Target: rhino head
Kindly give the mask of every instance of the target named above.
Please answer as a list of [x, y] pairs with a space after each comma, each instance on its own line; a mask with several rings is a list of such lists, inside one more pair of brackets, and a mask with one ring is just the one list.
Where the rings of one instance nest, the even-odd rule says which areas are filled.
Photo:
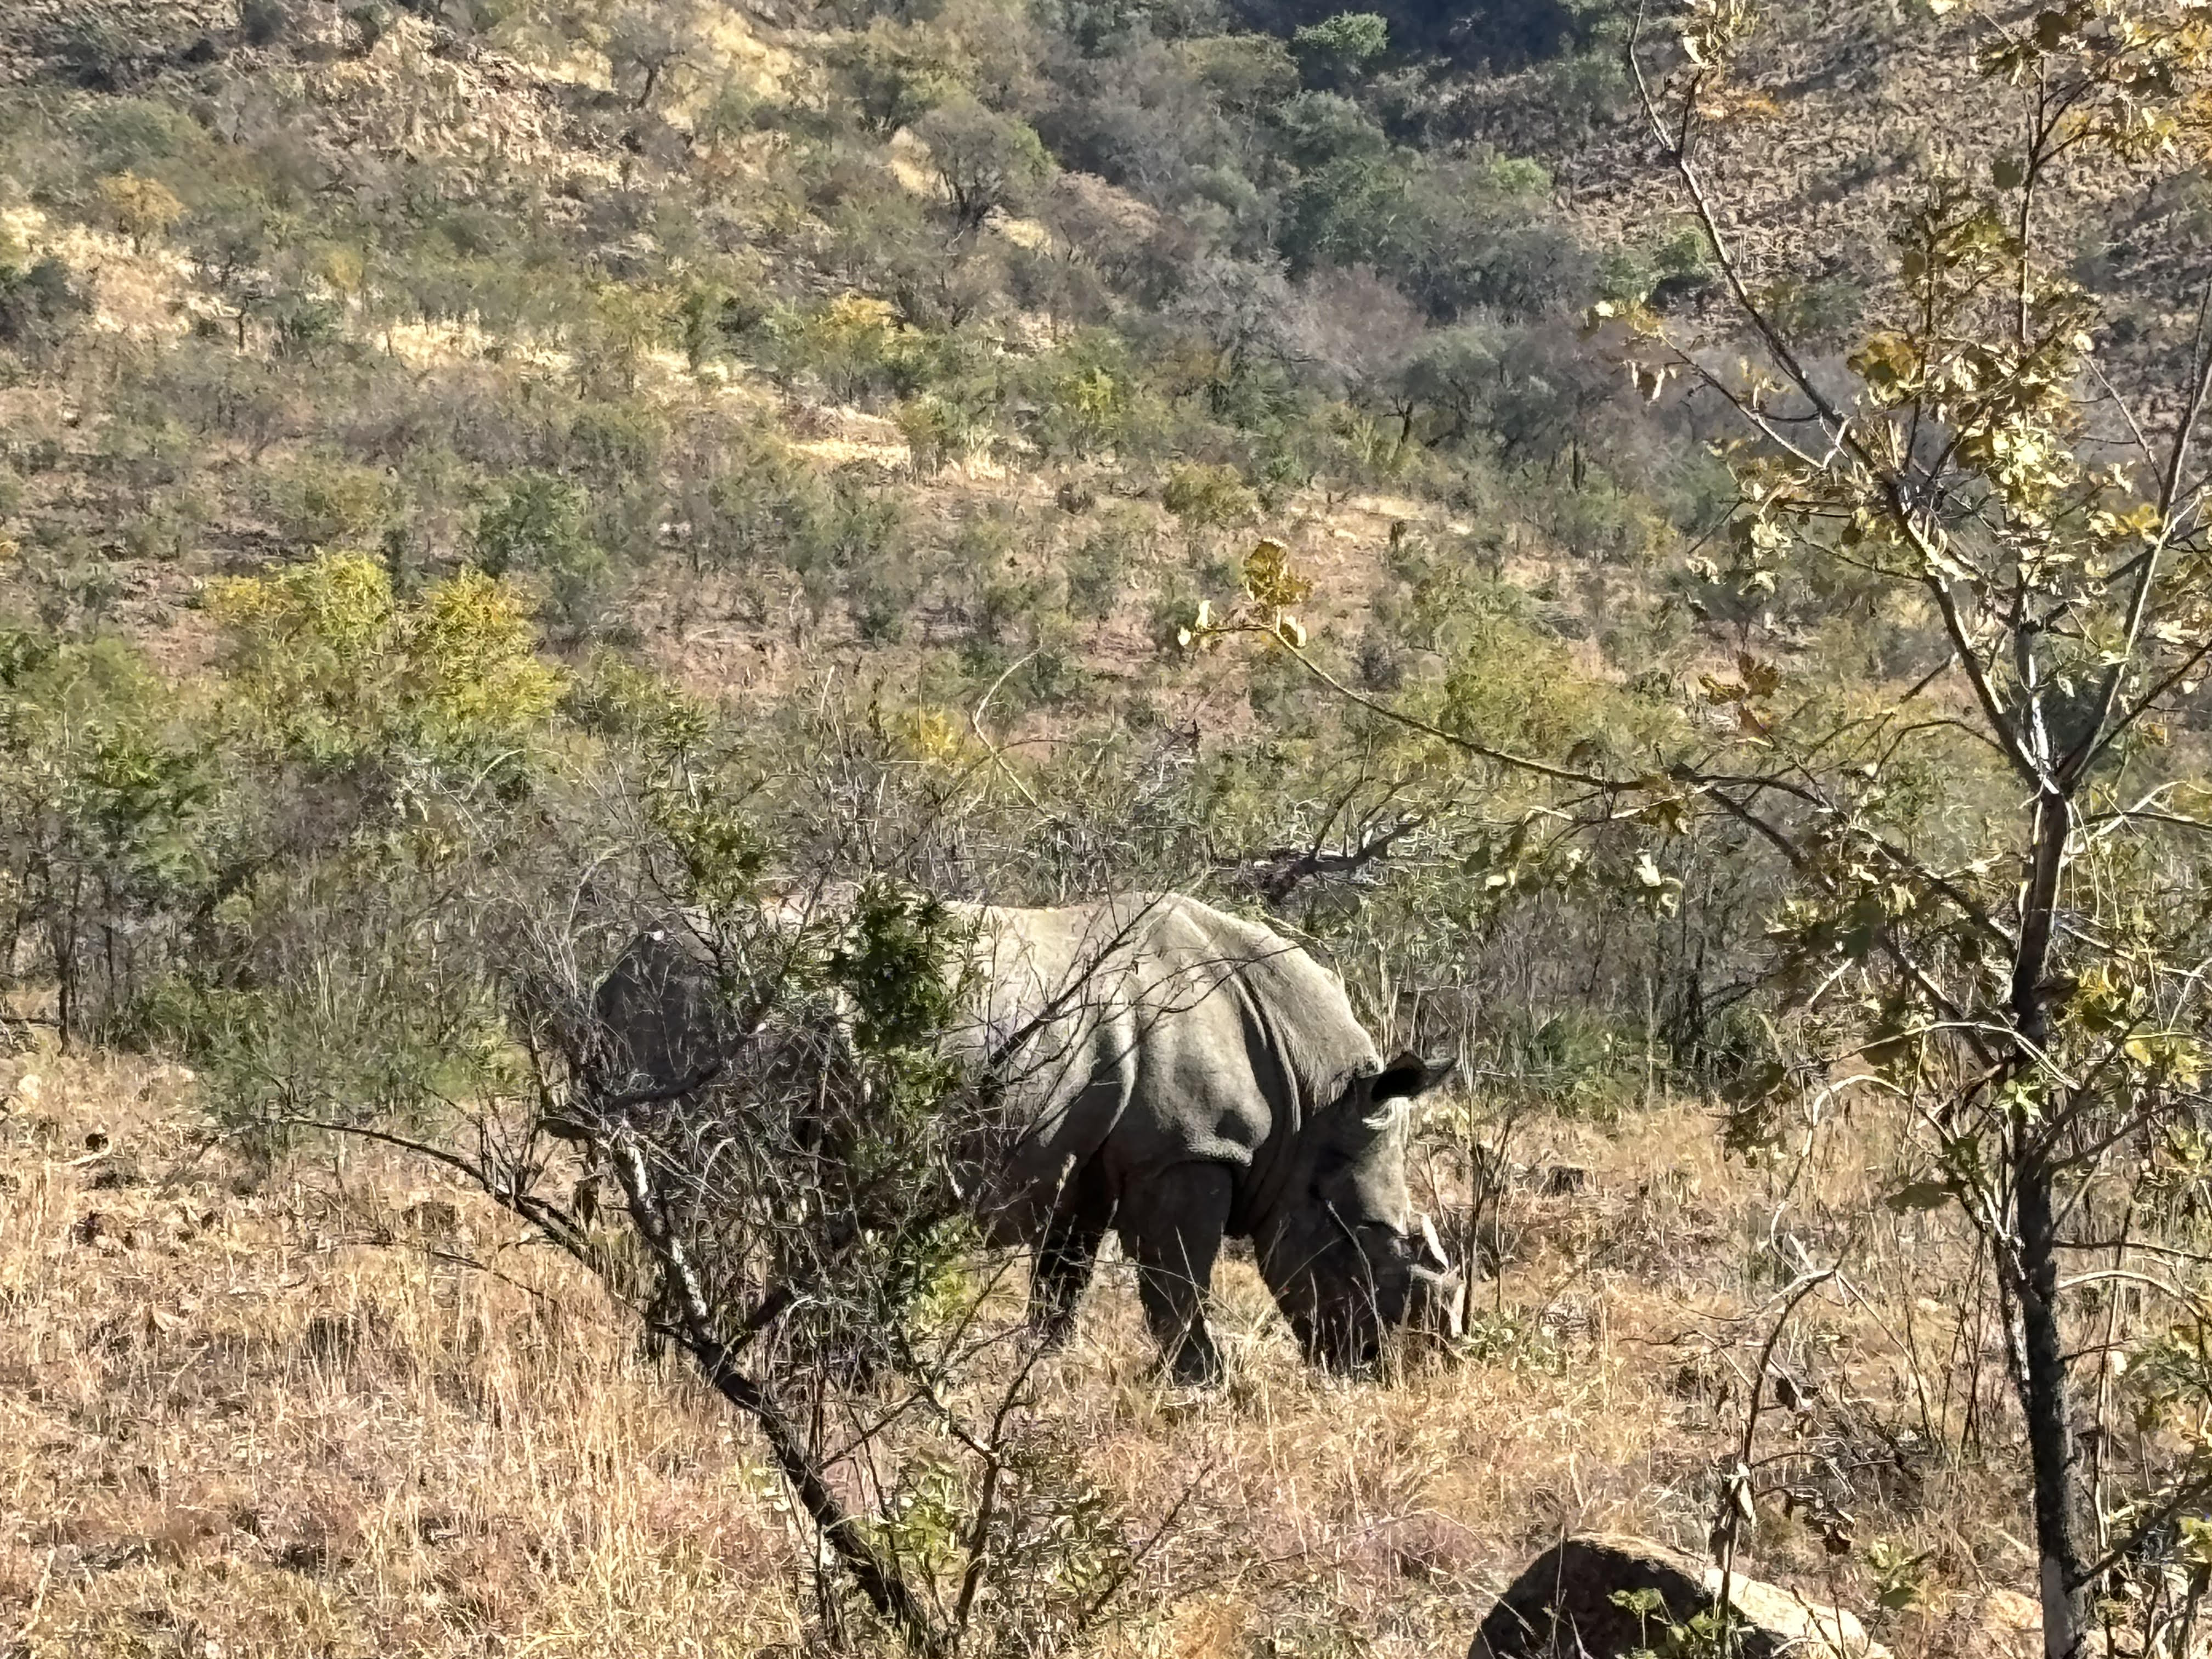
[[1456, 1313], [1455, 1279], [1438, 1249], [1433, 1230], [1411, 1212], [1405, 1171], [1408, 1100], [1440, 1083], [1452, 1069], [1405, 1053], [1372, 1075], [1356, 1079], [1339, 1102], [1309, 1123], [1297, 1139], [1280, 1200], [1255, 1229], [1255, 1250], [1261, 1274], [1310, 1358], [1334, 1370], [1356, 1370], [1376, 1359], [1385, 1330], [1407, 1324], [1443, 1325]]

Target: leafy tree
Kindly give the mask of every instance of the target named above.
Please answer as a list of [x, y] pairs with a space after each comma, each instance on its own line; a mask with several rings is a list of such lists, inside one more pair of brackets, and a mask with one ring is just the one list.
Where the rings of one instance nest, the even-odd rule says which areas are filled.
[[[1892, 277], [1854, 354], [1848, 395], [1818, 377], [1769, 305], [1700, 158], [1699, 139], [1724, 108], [1752, 18], [1733, 3], [1697, 7], [1684, 19], [1662, 83], [1654, 46], [1635, 58], [1652, 126], [1762, 361], [1740, 379], [1713, 371], [1657, 318], [1632, 312], [1636, 376], [1647, 389], [1683, 374], [1733, 408], [1756, 441], [1735, 463], [1743, 493], [1725, 580], [1766, 592], [1796, 572], [1842, 565], [1924, 610], [1948, 650], [1928, 679], [1944, 712], [1931, 720], [1896, 702], [1851, 720], [1776, 714], [1777, 673], [1752, 660], [1708, 693], [1784, 765], [1747, 748], [1740, 785], [1701, 785], [1705, 799], [1759, 827], [1799, 878], [1777, 933], [1799, 972], [1851, 975], [1874, 1018], [1856, 1029], [1833, 1013], [1819, 1028], [1857, 1047], [1870, 1095], [1897, 1100], [1927, 1135], [1928, 1179], [1896, 1202], [1959, 1207], [1982, 1231], [2011, 1324], [2031, 1470], [2046, 1652], [2069, 1659], [2088, 1641], [2092, 1597], [2132, 1599], [2155, 1617], [2155, 1584], [2126, 1569], [2151, 1534], [2212, 1488], [2200, 1450], [2165, 1447], [2121, 1541], [2100, 1559], [2089, 1550], [2075, 1426], [2088, 1407], [2068, 1323], [2081, 1249], [2128, 1251], [2115, 1206], [2144, 1205], [2174, 1136], [2199, 1133], [2206, 1101], [2196, 989], [2212, 951], [2203, 926], [2206, 826], [2191, 762], [2162, 751], [2193, 720], [2190, 693], [2212, 647], [2212, 559], [2203, 513], [2202, 416], [2212, 392], [2212, 343], [2201, 326], [2169, 343], [2170, 383], [2143, 385], [2099, 363], [2099, 304], [2066, 274], [2063, 192], [2178, 163], [2177, 137], [2212, 85], [2212, 35], [2193, 4], [2069, 0], [1984, 33], [1974, 66], [2014, 118], [1970, 176], [1935, 173], [1898, 216]], [[1917, 823], [1909, 769], [1947, 763], [1988, 781], [1954, 838]], [[2112, 387], [2118, 459], [2086, 388]]]
[[154, 983], [179, 943], [178, 917], [209, 895], [221, 862], [224, 829], [213, 810], [218, 778], [209, 735], [132, 647], [113, 637], [69, 641], [43, 629], [13, 627], [0, 632], [0, 772], [6, 782], [0, 813], [1, 962], [54, 988], [59, 1036], [67, 1044], [89, 1034], [110, 1035]]
[[883, 138], [915, 124], [931, 111], [961, 94], [965, 86], [948, 53], [927, 31], [876, 19], [866, 31], [837, 42], [826, 55], [839, 90], [852, 101], [866, 130]]
[[201, 207], [187, 222], [187, 245], [204, 281], [213, 287], [229, 307], [237, 349], [246, 350], [250, 325], [265, 313], [276, 295], [269, 269], [276, 253], [278, 229], [268, 204], [250, 191], [230, 191]]
[[955, 222], [964, 232], [977, 229], [993, 211], [1024, 210], [1052, 174], [1054, 163], [1035, 131], [1018, 118], [996, 114], [969, 96], [946, 100], [916, 124], [915, 132], [929, 148], [932, 167], [945, 191]]
[[1453, 319], [1479, 309], [1498, 313], [1513, 320], [1526, 320], [1586, 304], [1595, 293], [1597, 259], [1568, 228], [1544, 211], [1552, 181], [1540, 165], [1520, 158], [1498, 158], [1488, 161], [1429, 161], [1407, 173], [1405, 193], [1394, 217], [1378, 226], [1371, 261], [1440, 319]]
[[1368, 270], [1355, 269], [1320, 271], [1300, 286], [1300, 341], [1305, 362], [1336, 392], [1367, 408], [1381, 407], [1398, 422], [1397, 448], [1401, 451], [1411, 441], [1422, 401], [1407, 383], [1408, 370], [1428, 345], [1425, 318], [1406, 297]]
[[[1703, 677], [1701, 726], [1652, 732], [1659, 762], [1614, 768], [1578, 716], [1528, 721], [1496, 706], [1497, 674], [1448, 680], [1443, 704], [1386, 704], [1346, 685], [1308, 653], [1291, 611], [1303, 595], [1277, 557], [1247, 563], [1248, 605], [1228, 625], [1261, 635], [1341, 696], [1542, 795], [1484, 880], [1512, 885], [1533, 870], [1591, 867], [1583, 848], [1633, 823], [1644, 842], [1620, 879], [1673, 909], [1695, 825], [1726, 819], [1775, 856], [1784, 890], [1768, 925], [1788, 1036], [1738, 1082], [1737, 1146], [1771, 1146], [1794, 1099], [1846, 1095], [1894, 1111], [1923, 1171], [1890, 1197], [1898, 1211], [1951, 1209], [1979, 1233], [1997, 1293], [2026, 1437], [2046, 1653], [2075, 1659], [2099, 1618], [2131, 1621], [2145, 1650], [2186, 1639], [2202, 1579], [2173, 1521], [2212, 1495], [2200, 1417], [2212, 1401], [2202, 1359], [2203, 1294], [2150, 1235], [2186, 1236], [2203, 1197], [2211, 1112], [2201, 991], [2212, 968], [2200, 682], [2212, 650], [2212, 551], [2203, 421], [2212, 398], [2212, 282], [2201, 277], [2180, 331], [2133, 368], [2100, 351], [2099, 303], [2068, 275], [2074, 203], [2185, 161], [2179, 138], [2212, 86], [2212, 31], [2184, 0], [2065, 0], [2014, 24], [1985, 21], [1972, 64], [2005, 119], [1957, 125], [1992, 138], [1970, 175], [1933, 173], [1897, 215], [1891, 262], [1842, 385], [1820, 372], [1771, 306], [1795, 246], [1752, 253], [1701, 145], [1745, 94], [1735, 74], [1754, 19], [1736, 0], [1696, 0], [1667, 40], [1631, 42], [1651, 130], [1728, 292], [1750, 360], [1732, 369], [1708, 340], [1638, 305], [1602, 307], [1647, 397], [1679, 378], [1741, 423], [1727, 556], [1698, 558], [1701, 575], [1763, 605], [1863, 581], [1928, 629], [1938, 651], [1911, 680], [1838, 696], [1778, 634], [1747, 622], [1733, 667]], [[2125, 1421], [2095, 1382], [2122, 1328], [2159, 1374]], [[2137, 1486], [2121, 1499], [2117, 1461], [2098, 1460], [2104, 1501], [2093, 1516], [2078, 1429], [2094, 1422], [2100, 1438], [2126, 1435]], [[2148, 1286], [2160, 1307], [2123, 1327], [2111, 1285]], [[1727, 1512], [1747, 1510], [1755, 1494], [1740, 1474]], [[1833, 1273], [1808, 1261], [1793, 1298]]]
[[1293, 292], [1278, 265], [1216, 257], [1198, 264], [1167, 314], [1196, 336], [1204, 349], [1203, 385], [1210, 408], [1218, 416], [1237, 408], [1255, 408], [1269, 400], [1273, 386], [1299, 357], [1298, 313]]
[[1342, 12], [1315, 24], [1299, 27], [1292, 36], [1291, 47], [1310, 84], [1339, 86], [1356, 81], [1387, 52], [1389, 44], [1389, 26], [1386, 17], [1373, 12]]
[[171, 191], [159, 181], [126, 172], [101, 179], [99, 189], [118, 228], [131, 240], [134, 252], [143, 252], [149, 242], [162, 236], [185, 216], [184, 205]]
[[1178, 54], [1227, 107], [1257, 116], [1299, 90], [1298, 67], [1283, 41], [1265, 34], [1236, 33], [1203, 37], [1179, 43]]
[[1381, 161], [1390, 155], [1392, 145], [1376, 118], [1353, 100], [1333, 91], [1306, 91], [1285, 101], [1271, 112], [1283, 155], [1300, 168], [1312, 170], [1345, 161]]
[[629, 80], [636, 83], [632, 108], [647, 109], [670, 73], [697, 53], [702, 45], [698, 22], [685, 0], [652, 0], [652, 3], [633, 4], [617, 12], [608, 31], [606, 50], [610, 64], [618, 81]]

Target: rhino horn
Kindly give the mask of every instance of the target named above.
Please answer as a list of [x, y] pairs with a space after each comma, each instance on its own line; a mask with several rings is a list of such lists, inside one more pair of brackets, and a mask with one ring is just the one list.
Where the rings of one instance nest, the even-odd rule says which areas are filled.
[[1455, 1341], [1464, 1334], [1463, 1304], [1466, 1281], [1463, 1269], [1455, 1268], [1442, 1272], [1418, 1266], [1413, 1271], [1406, 1312], [1406, 1327], [1418, 1336], [1433, 1340]]
[[1439, 1273], [1449, 1272], [1452, 1265], [1432, 1220], [1426, 1212], [1419, 1212], [1415, 1218], [1421, 1247], [1421, 1255], [1424, 1264]]

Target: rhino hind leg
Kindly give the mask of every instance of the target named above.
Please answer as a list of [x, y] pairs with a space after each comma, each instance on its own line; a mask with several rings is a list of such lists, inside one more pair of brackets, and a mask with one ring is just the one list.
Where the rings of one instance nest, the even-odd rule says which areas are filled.
[[1114, 1218], [1113, 1203], [1101, 1172], [1092, 1164], [1076, 1171], [1045, 1232], [1033, 1266], [1027, 1312], [1030, 1327], [1048, 1349], [1057, 1349], [1073, 1336], [1079, 1305], [1093, 1274], [1097, 1252]]
[[1234, 1187], [1229, 1170], [1218, 1164], [1192, 1163], [1173, 1166], [1124, 1196], [1118, 1223], [1124, 1249], [1138, 1264], [1140, 1301], [1166, 1366], [1179, 1382], [1212, 1383], [1221, 1376], [1221, 1358], [1205, 1318], [1206, 1294], [1231, 1207]]

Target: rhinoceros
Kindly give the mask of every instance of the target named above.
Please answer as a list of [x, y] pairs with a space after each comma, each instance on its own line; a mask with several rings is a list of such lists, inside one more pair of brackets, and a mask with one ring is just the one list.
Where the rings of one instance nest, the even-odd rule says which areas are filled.
[[[968, 939], [962, 982], [973, 988], [975, 1016], [950, 1040], [996, 1078], [1001, 1154], [973, 1196], [981, 1222], [997, 1242], [1035, 1247], [1030, 1316], [1047, 1340], [1065, 1340], [1109, 1230], [1137, 1266], [1141, 1303], [1164, 1360], [1179, 1380], [1212, 1381], [1221, 1362], [1205, 1317], [1209, 1279], [1224, 1238], [1250, 1238], [1261, 1274], [1309, 1357], [1334, 1369], [1355, 1369], [1375, 1358], [1384, 1329], [1411, 1318], [1441, 1323], [1455, 1306], [1455, 1283], [1425, 1222], [1412, 1215], [1405, 1174], [1407, 1103], [1449, 1073], [1407, 1054], [1384, 1064], [1334, 975], [1280, 934], [1183, 896], [1135, 894], [1050, 909], [954, 906]], [[697, 939], [679, 921], [641, 937], [599, 988], [595, 1011], [635, 1091], [679, 1087], [714, 1016]]]

